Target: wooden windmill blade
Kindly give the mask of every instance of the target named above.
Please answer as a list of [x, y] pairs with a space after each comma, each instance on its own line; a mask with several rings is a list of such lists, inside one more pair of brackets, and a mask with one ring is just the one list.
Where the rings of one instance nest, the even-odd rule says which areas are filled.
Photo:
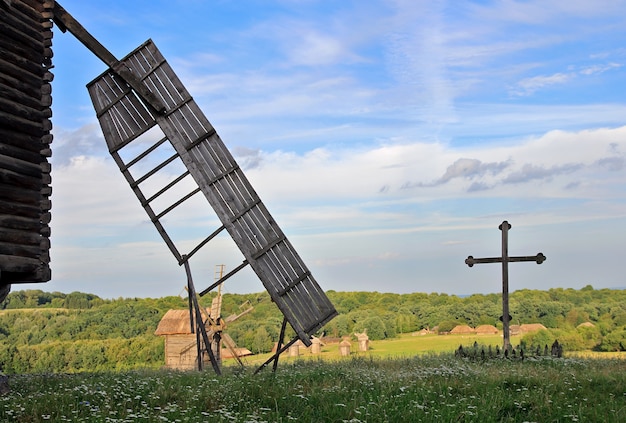
[[[202, 192], [224, 225], [206, 237], [198, 248], [225, 229], [238, 247], [300, 339], [308, 346], [311, 335], [338, 314], [335, 309], [274, 220], [213, 128], [171, 69], [154, 44], [149, 40], [124, 59], [136, 75], [167, 107], [163, 115], [154, 113], [122, 78], [110, 70], [89, 84], [88, 88], [111, 154], [153, 223], [180, 264], [185, 263], [197, 249], [182, 254], [160, 221], [167, 214], [197, 194]], [[152, 196], [146, 195], [141, 187], [149, 178], [174, 161], [182, 162], [187, 170], [172, 182]], [[165, 142], [169, 142], [174, 148], [174, 154], [165, 158], [155, 168], [136, 178], [129, 170]], [[184, 180], [188, 175], [195, 181], [196, 187], [160, 212], [152, 208], [152, 202]], [[132, 143], [151, 145], [146, 150], [128, 161], [119, 153]], [[148, 141], [145, 136], [156, 124], [164, 135], [155, 142]]]
[[[228, 233], [246, 259], [239, 268], [250, 265], [300, 340], [307, 346], [311, 345], [310, 337], [338, 314], [334, 307], [263, 203], [215, 130], [152, 41], [147, 41], [120, 61], [109, 52], [57, 3], [54, 10], [55, 22], [68, 30], [110, 67], [87, 86], [110, 153], [155, 227], [180, 265], [189, 266], [188, 261], [196, 252], [224, 230]], [[179, 245], [165, 228], [162, 219], [186, 204], [203, 195], [222, 224], [189, 251], [180, 251]], [[154, 176], [172, 167], [180, 169], [178, 175], [159, 185]], [[156, 164], [142, 169], [147, 160], [154, 157], [158, 159]], [[160, 154], [166, 147], [170, 148], [167, 155]]]

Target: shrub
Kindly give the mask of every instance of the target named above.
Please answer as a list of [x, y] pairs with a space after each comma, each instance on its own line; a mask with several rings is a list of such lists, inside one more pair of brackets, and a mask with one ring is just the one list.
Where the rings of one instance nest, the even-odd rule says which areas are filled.
[[598, 348], [600, 351], [604, 351], [608, 352], [613, 351], [626, 351], [626, 327], [623, 327], [610, 333], [605, 336], [602, 341]]

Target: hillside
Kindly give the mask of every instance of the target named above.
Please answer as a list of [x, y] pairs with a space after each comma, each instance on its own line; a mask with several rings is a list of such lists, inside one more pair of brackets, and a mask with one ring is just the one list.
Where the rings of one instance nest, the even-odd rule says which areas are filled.
[[[168, 309], [186, 309], [188, 300], [179, 297], [103, 299], [91, 294], [75, 292], [68, 294], [57, 292], [50, 293], [39, 290], [13, 291], [0, 306], [0, 364], [6, 372], [49, 372], [124, 369], [143, 367], [159, 368], [163, 362], [163, 340], [154, 334], [157, 324]], [[328, 295], [340, 314], [328, 324], [320, 335], [337, 338], [366, 330], [372, 340], [389, 339], [428, 328], [448, 331], [458, 324], [465, 324], [474, 328], [480, 325], [495, 325], [500, 327], [501, 299], [497, 294], [484, 295], [478, 294], [462, 298], [451, 295], [431, 293], [396, 294], [372, 292], [343, 292], [329, 291]], [[510, 294], [512, 324], [542, 323], [549, 330], [525, 335], [522, 341], [532, 345], [548, 343], [557, 338], [569, 350], [626, 351], [626, 290], [596, 290], [588, 286], [582, 289], [521, 290]], [[237, 344], [257, 353], [268, 352], [278, 337], [282, 316], [267, 294], [224, 294], [222, 315], [238, 314], [242, 305], [254, 307], [253, 311], [230, 325], [227, 330]], [[202, 304], [208, 306], [212, 298], [208, 295], [200, 300]]]

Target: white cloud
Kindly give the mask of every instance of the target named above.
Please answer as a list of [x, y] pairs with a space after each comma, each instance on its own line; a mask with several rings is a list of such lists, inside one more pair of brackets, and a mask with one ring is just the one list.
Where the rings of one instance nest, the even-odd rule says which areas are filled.
[[524, 79], [518, 82], [515, 89], [511, 90], [511, 94], [521, 96], [526, 96], [534, 94], [536, 91], [555, 85], [565, 84], [575, 76], [573, 74], [561, 73], [556, 73], [556, 74], [545, 76], [537, 76]]

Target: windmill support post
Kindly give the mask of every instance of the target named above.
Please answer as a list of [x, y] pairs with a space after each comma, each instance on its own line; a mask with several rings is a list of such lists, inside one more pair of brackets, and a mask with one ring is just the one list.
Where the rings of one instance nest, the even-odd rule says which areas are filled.
[[[199, 305], [197, 299], [196, 293], [193, 282], [190, 267], [188, 261], [185, 261], [185, 268], [187, 276], [189, 291], [189, 296], [192, 300], [193, 307], [195, 314], [195, 327], [201, 334], [204, 347], [209, 357], [214, 370], [217, 375], [221, 375], [221, 371], [219, 363], [212, 349], [212, 343], [209, 339]], [[202, 370], [202, 357], [199, 337], [197, 334], [198, 344], [198, 370]], [[190, 309], [190, 315], [194, 315]]]
[[277, 368], [278, 360], [280, 355], [285, 351], [299, 339], [297, 336], [295, 337], [285, 345], [281, 347], [284, 338], [286, 327], [287, 321], [288, 320], [284, 319], [282, 324], [276, 353], [263, 363], [254, 373], [255, 374], [259, 373], [263, 369], [271, 362], [274, 361], [273, 368], [274, 373]]

